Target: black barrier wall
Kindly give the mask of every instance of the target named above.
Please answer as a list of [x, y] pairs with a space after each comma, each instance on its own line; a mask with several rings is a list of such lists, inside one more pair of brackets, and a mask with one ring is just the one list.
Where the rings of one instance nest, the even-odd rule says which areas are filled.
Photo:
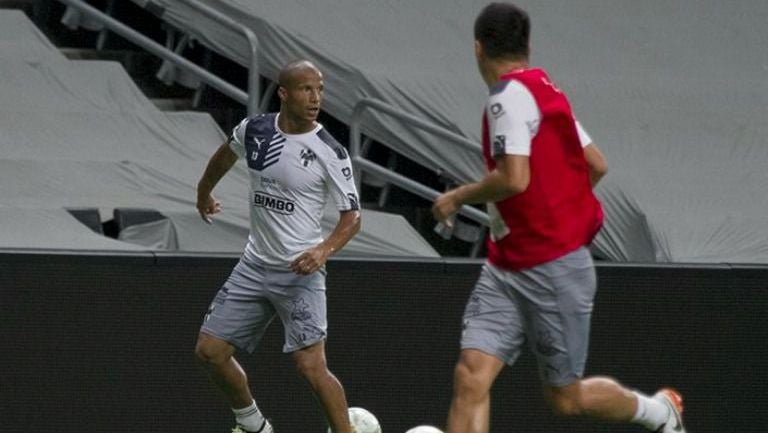
[[[232, 425], [232, 415], [194, 360], [193, 347], [200, 322], [212, 297], [237, 260], [232, 258], [33, 254], [0, 253], [0, 432], [126, 432], [201, 433], [228, 432]], [[726, 267], [660, 267], [599, 265], [599, 287], [593, 319], [588, 374], [607, 374], [650, 394], [660, 385], [674, 385], [685, 395], [687, 428], [694, 433], [762, 433], [766, 430], [768, 331], [768, 268]], [[401, 433], [417, 424], [443, 425], [450, 399], [452, 367], [457, 357], [462, 307], [480, 268], [480, 262], [428, 262], [335, 260], [328, 265], [329, 335], [328, 364], [345, 385], [350, 405], [366, 407], [379, 417], [385, 433]], [[281, 353], [282, 329], [277, 322], [269, 330], [257, 354], [239, 356], [250, 377], [258, 403], [280, 433], [325, 432], [325, 423], [308, 389], [296, 375], [289, 356]], [[503, 372], [493, 390], [492, 432], [642, 432], [638, 427], [558, 419], [543, 405], [533, 358], [527, 353], [514, 367]]]

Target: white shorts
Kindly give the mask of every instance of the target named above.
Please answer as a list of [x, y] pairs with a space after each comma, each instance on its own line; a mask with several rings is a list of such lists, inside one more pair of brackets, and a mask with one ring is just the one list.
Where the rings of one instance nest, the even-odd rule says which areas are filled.
[[327, 335], [325, 280], [326, 273], [324, 268], [310, 275], [299, 275], [291, 271], [269, 268], [245, 261], [241, 259], [213, 300], [201, 326], [201, 332], [214, 336], [230, 343], [242, 350], [252, 353], [258, 345], [266, 329], [277, 314], [283, 323], [285, 338], [283, 351], [288, 353], [310, 346], [325, 339]]

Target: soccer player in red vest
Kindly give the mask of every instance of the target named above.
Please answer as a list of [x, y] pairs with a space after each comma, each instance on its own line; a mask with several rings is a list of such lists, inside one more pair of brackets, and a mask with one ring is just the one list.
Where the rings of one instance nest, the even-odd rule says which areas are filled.
[[603, 155], [574, 116], [567, 98], [542, 69], [529, 67], [530, 20], [526, 12], [509, 3], [493, 3], [484, 8], [474, 23], [475, 51], [480, 73], [491, 92], [483, 114], [482, 147], [488, 173], [479, 181], [450, 190], [435, 200], [432, 212], [438, 221], [450, 225], [450, 218], [464, 204], [488, 203], [490, 221], [487, 260], [464, 311], [460, 358], [454, 371], [454, 392], [449, 414], [447, 433], [488, 433], [491, 386], [504, 366], [514, 364], [526, 339], [536, 356], [546, 398], [557, 413], [570, 416], [585, 416], [609, 421], [638, 423], [651, 431], [666, 433], [685, 433], [681, 418], [682, 398], [673, 389], [662, 389], [651, 397], [628, 389], [607, 377], [584, 377], [591, 314], [596, 287], [595, 269], [587, 246], [602, 226], [603, 210], [592, 189], [608, 169]]

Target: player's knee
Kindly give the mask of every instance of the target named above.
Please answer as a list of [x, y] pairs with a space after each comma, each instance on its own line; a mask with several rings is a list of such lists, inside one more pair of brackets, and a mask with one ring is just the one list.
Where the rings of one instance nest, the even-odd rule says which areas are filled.
[[552, 401], [552, 408], [555, 413], [560, 416], [569, 417], [581, 416], [583, 414], [583, 410], [578, 399], [569, 398], [565, 397], [566, 398], [559, 398]]
[[555, 414], [565, 417], [575, 417], [585, 415], [585, 403], [579, 393], [560, 393], [556, 392], [551, 394], [549, 401], [551, 407]]
[[479, 372], [472, 369], [465, 363], [459, 362], [454, 369], [454, 392], [460, 396], [481, 396], [489, 392], [490, 388], [490, 381]]
[[225, 363], [232, 355], [231, 346], [225, 342], [213, 338], [202, 336], [198, 338], [195, 348], [195, 355], [198, 362], [204, 365], [219, 365]]
[[198, 342], [195, 347], [195, 356], [199, 364], [212, 364], [221, 358], [221, 354], [210, 345], [205, 343]]
[[298, 352], [294, 354], [294, 360], [297, 371], [300, 375], [311, 381], [311, 380], [327, 374], [327, 365], [324, 356], [320, 356], [319, 354], [311, 353]]

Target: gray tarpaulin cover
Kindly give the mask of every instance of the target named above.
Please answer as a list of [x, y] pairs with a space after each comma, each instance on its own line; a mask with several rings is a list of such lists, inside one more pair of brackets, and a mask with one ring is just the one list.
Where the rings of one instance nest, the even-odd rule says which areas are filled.
[[[213, 192], [223, 202], [224, 210], [210, 226], [202, 222], [195, 209], [195, 187], [209, 157], [224, 139], [224, 135], [209, 115], [200, 113], [163, 113], [142, 94], [118, 63], [97, 61], [69, 61], [62, 57], [19, 12], [0, 11], [0, 179], [0, 248], [43, 248], [87, 250], [165, 250], [191, 252], [242, 252], [249, 229], [247, 192], [248, 180], [244, 164], [237, 164]], [[436, 253], [401, 216], [367, 210], [363, 212], [364, 229], [342, 252], [348, 255], [438, 257]], [[115, 209], [147, 209], [159, 212], [163, 219], [128, 225], [121, 230], [117, 240], [93, 232], [66, 209], [95, 209], [103, 220], [111, 218]], [[323, 230], [332, 230], [338, 213], [331, 210], [323, 219]], [[21, 41], [23, 53], [28, 46], [35, 57], [14, 55], [21, 50], [17, 41]]]
[[16, 60], [66, 59], [45, 36], [26, 16], [21, 10], [0, 10], [0, 58], [4, 61]]
[[[532, 64], [547, 68], [554, 79], [570, 96], [576, 113], [608, 158], [611, 171], [597, 191], [607, 210], [607, 223], [594, 244], [596, 254], [618, 261], [739, 262], [768, 263], [768, 31], [768, 3], [764, 0], [722, 1], [610, 0], [519, 0], [532, 16]], [[207, 4], [254, 30], [260, 41], [261, 73], [272, 78], [284, 62], [303, 56], [316, 62], [325, 73], [328, 112], [347, 122], [357, 101], [366, 97], [376, 97], [475, 141], [479, 139], [480, 112], [487, 92], [474, 67], [472, 27], [474, 18], [487, 1], [327, 0], [207, 0]], [[366, 116], [363, 131], [429, 168], [443, 169], [461, 181], [477, 179], [483, 171], [479, 152], [463, 150], [449, 143], [416, 132], [381, 115]], [[182, 0], [151, 0], [166, 9], [162, 17], [235, 61], [247, 65], [245, 38], [209, 20]], [[144, 6], [148, 0], [133, 0]]]

